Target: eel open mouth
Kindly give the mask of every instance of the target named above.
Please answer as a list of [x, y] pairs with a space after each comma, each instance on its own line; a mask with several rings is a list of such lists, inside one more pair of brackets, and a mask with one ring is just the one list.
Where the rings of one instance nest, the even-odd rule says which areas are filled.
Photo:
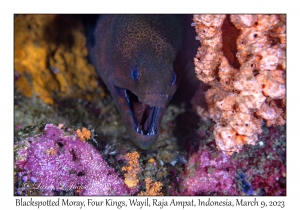
[[161, 112], [161, 108], [159, 107], [151, 106], [147, 104], [143, 103], [139, 101], [137, 96], [133, 93], [130, 90], [114, 86], [118, 89], [118, 92], [126, 99], [127, 103], [127, 105], [131, 113], [131, 115], [133, 119], [134, 128], [133, 129], [138, 133], [147, 136], [153, 135], [157, 135], [158, 130], [158, 126], [159, 114]]

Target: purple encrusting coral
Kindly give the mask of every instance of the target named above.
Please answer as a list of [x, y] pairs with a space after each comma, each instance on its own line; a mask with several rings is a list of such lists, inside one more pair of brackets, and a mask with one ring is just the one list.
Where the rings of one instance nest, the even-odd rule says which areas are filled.
[[213, 152], [200, 148], [198, 152], [193, 154], [186, 165], [185, 170], [185, 175], [187, 175], [182, 181], [180, 185], [182, 189], [185, 189], [184, 194], [191, 195], [199, 195], [197, 194], [207, 195], [211, 193], [216, 193], [220, 195], [237, 195], [238, 192], [235, 186], [236, 167], [232, 163], [230, 160], [231, 157], [218, 151]]
[[23, 181], [30, 180], [36, 183], [35, 185], [44, 190], [44, 194], [52, 195], [54, 191], [69, 190], [78, 190], [80, 195], [127, 195], [132, 193], [124, 184], [123, 179], [118, 176], [114, 169], [108, 166], [99, 153], [93, 146], [80, 140], [76, 135], [69, 132], [65, 132], [61, 129], [51, 124], [47, 124], [44, 129], [44, 134], [36, 137], [30, 137], [20, 141], [24, 144], [17, 151], [16, 166], [22, 170], [19, 174], [23, 177]]

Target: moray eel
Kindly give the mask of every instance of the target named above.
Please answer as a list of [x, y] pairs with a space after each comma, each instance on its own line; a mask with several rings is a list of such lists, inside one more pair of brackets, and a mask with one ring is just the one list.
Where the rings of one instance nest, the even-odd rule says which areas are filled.
[[186, 27], [185, 21], [180, 17], [176, 15], [103, 15], [98, 18], [95, 28], [92, 33], [93, 40], [89, 50], [90, 58], [110, 92], [114, 100], [130, 137], [135, 144], [143, 149], [148, 149], [157, 138], [159, 134], [160, 124], [165, 110], [179, 84], [183, 72], [187, 65], [189, 52], [183, 46], [185, 45]]

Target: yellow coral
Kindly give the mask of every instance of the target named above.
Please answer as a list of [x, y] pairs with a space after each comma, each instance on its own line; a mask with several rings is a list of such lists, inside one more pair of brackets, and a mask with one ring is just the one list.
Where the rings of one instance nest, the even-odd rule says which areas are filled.
[[139, 181], [136, 174], [125, 174], [125, 176], [124, 183], [125, 183], [127, 187], [131, 188], [136, 187], [139, 182]]
[[[257, 135], [262, 132], [261, 125], [261, 119], [265, 120], [267, 126], [285, 124], [285, 99], [286, 89], [285, 85], [286, 57], [285, 53], [286, 49], [286, 37], [285, 32], [286, 24], [285, 15], [194, 15], [194, 21], [197, 33], [201, 41], [201, 45], [195, 58], [195, 71], [199, 79], [209, 84], [212, 87], [205, 93], [205, 97], [207, 104], [207, 111], [203, 111], [203, 109], [198, 107], [199, 100], [193, 98], [192, 102], [196, 111], [205, 118], [210, 117], [217, 123], [214, 130], [214, 134], [216, 142], [218, 148], [230, 154], [234, 152], [239, 152], [244, 144], [254, 144], [258, 140]], [[232, 49], [230, 42], [236, 43], [236, 49]], [[201, 92], [197, 91], [195, 97], [201, 96]], [[231, 34], [237, 34], [237, 28], [240, 35], [234, 36]], [[229, 24], [229, 20], [235, 27]], [[232, 56], [236, 53], [236, 57]], [[230, 36], [232, 40], [228, 39]]]
[[[67, 97], [80, 97], [89, 101], [94, 97], [104, 96], [103, 92], [98, 86], [97, 79], [97, 75], [92, 65], [88, 64], [87, 57], [88, 52], [85, 44], [84, 27], [80, 24], [74, 24], [77, 26], [72, 28], [71, 16], [65, 15], [18, 15], [14, 21], [14, 66], [15, 70], [21, 76], [16, 82], [17, 90], [21, 93], [28, 97], [35, 95], [46, 103], [53, 104], [54, 96]], [[63, 22], [64, 28], [57, 27]]]
[[81, 139], [79, 140], [85, 141], [91, 138], [92, 134], [92, 132], [88, 129], [84, 127], [83, 126], [82, 130], [78, 129], [76, 130], [77, 136]]
[[154, 158], [151, 158], [146, 162], [154, 164], [156, 162]]
[[122, 171], [128, 172], [123, 176], [125, 176], [124, 183], [125, 183], [127, 187], [131, 188], [136, 187], [139, 182], [137, 176], [140, 170], [140, 168], [138, 160], [140, 156], [138, 152], [134, 151], [136, 152], [128, 153], [125, 156], [128, 162], [128, 166], [124, 166], [122, 167]]
[[161, 196], [163, 195], [161, 191], [162, 189], [162, 183], [160, 182], [152, 182], [151, 178], [147, 178], [145, 179], [146, 187], [146, 191], [142, 192], [139, 193], [138, 196]]

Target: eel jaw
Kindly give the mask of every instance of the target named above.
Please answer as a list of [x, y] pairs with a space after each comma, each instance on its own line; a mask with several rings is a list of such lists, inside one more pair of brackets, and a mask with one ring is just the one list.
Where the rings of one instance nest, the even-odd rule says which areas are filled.
[[130, 110], [132, 113], [133, 120], [134, 124], [134, 130], [140, 134], [148, 136], [151, 135], [156, 135], [157, 133], [157, 125], [158, 113], [160, 112], [160, 108], [158, 107], [151, 106], [147, 104], [143, 103], [138, 100], [137, 96], [130, 91], [126, 89], [122, 89], [124, 90], [124, 94], [128, 103]]
[[165, 107], [159, 107], [151, 106], [145, 103], [139, 101], [137, 96], [129, 90], [115, 86], [114, 86], [117, 93], [118, 93], [118, 97], [122, 97], [122, 103], [117, 103], [117, 106], [121, 115], [125, 125], [128, 133], [131, 138], [136, 145], [143, 149], [148, 149], [158, 137], [159, 128], [160, 124], [163, 114]]

